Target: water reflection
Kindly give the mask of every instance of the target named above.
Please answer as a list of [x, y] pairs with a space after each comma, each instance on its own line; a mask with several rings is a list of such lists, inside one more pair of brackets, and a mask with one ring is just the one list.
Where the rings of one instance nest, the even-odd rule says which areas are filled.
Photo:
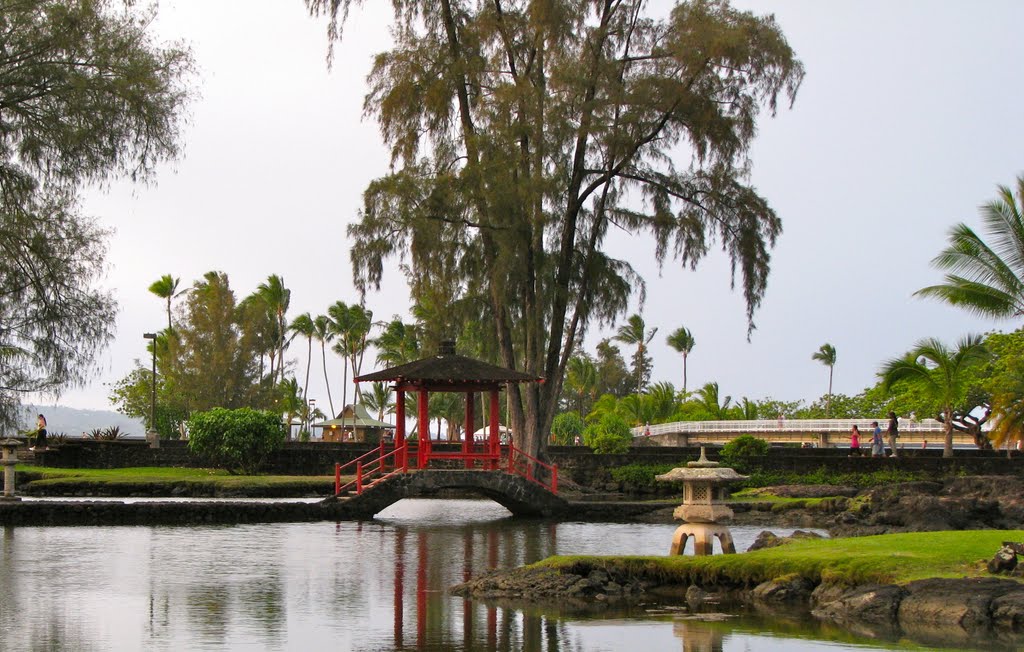
[[694, 619], [680, 619], [673, 623], [673, 634], [681, 640], [683, 652], [723, 652], [724, 633], [719, 629], [711, 626], [707, 623]]
[[[674, 525], [555, 523], [507, 519], [504, 509], [487, 501], [415, 501], [400, 501], [374, 521], [359, 523], [305, 523], [194, 527], [99, 527], [3, 528], [0, 553], [0, 649], [161, 650], [197, 649], [340, 650], [469, 650], [553, 652], [557, 650], [678, 649], [697, 652], [736, 649], [811, 649], [822, 639], [837, 649], [858, 649], [867, 639], [844, 638], [807, 623], [729, 617], [722, 622], [694, 620], [683, 610], [637, 606], [616, 610], [608, 608], [585, 616], [563, 611], [558, 605], [525, 609], [449, 596], [447, 588], [490, 569], [530, 563], [553, 554], [665, 554]], [[739, 550], [747, 548], [760, 528], [733, 528]]]

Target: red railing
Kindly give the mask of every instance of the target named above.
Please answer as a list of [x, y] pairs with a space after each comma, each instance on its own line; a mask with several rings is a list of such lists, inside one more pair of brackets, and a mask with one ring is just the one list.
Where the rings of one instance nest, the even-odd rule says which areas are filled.
[[[354, 490], [357, 494], [395, 475], [408, 472], [410, 465], [410, 456], [415, 466], [416, 454], [405, 444], [385, 453], [386, 448], [384, 443], [348, 463], [335, 465], [335, 496]], [[510, 444], [504, 447], [508, 455], [507, 473], [522, 476], [529, 481], [539, 485], [557, 495], [558, 491], [558, 465], [551, 465], [543, 462]], [[493, 464], [491, 468], [496, 470], [498, 462], [496, 455], [488, 454], [442, 454], [431, 456], [440, 459], [474, 459]], [[354, 475], [353, 479], [342, 485], [341, 481], [344, 469], [351, 469], [346, 475]], [[542, 469], [541, 473], [537, 474], [537, 469]]]
[[[508, 473], [518, 475], [545, 488], [557, 495], [558, 491], [558, 466], [547, 464], [517, 448], [510, 443], [507, 447], [508, 453]], [[536, 467], [547, 471], [548, 479], [547, 483], [543, 478], [538, 478], [535, 472]]]
[[[408, 449], [398, 448], [382, 455], [383, 445], [344, 465], [335, 464], [335, 495], [355, 489], [357, 494], [361, 494], [363, 490], [371, 487], [395, 475], [408, 472], [408, 456], [404, 454]], [[343, 485], [341, 481], [342, 469], [355, 465], [353, 479]], [[379, 453], [378, 457], [368, 461], [364, 460], [373, 453]], [[390, 458], [392, 463], [387, 463]]]

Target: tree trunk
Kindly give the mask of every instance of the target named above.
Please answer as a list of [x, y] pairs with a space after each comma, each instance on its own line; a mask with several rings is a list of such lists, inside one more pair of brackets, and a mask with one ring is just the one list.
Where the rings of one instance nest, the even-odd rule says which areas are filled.
[[303, 402], [306, 403], [307, 402], [309, 379], [311, 364], [311, 353], [312, 351], [311, 346], [312, 340], [310, 337], [308, 340], [307, 368], [303, 390]]
[[683, 356], [683, 379], [682, 392], [685, 397], [686, 392], [687, 382], [687, 355], [684, 351]]
[[326, 364], [325, 344], [323, 340], [321, 340], [321, 344], [324, 376], [325, 380], [326, 390], [328, 394], [329, 406], [331, 411], [330, 418], [332, 419], [336, 417], [336, 412], [334, 411], [329, 382], [329, 377], [327, 373]]
[[828, 391], [826, 407], [826, 418], [831, 418], [831, 414], [830, 410], [831, 402], [832, 389], [833, 379], [833, 368], [830, 364], [830, 371]]
[[945, 417], [946, 417], [944, 426], [945, 434], [943, 458], [953, 458], [953, 432], [952, 415], [951, 410], [947, 409], [945, 412]]
[[342, 430], [344, 434], [345, 421], [344, 412], [347, 406], [347, 383], [348, 361], [345, 357], [343, 368], [343, 388], [342, 417]]

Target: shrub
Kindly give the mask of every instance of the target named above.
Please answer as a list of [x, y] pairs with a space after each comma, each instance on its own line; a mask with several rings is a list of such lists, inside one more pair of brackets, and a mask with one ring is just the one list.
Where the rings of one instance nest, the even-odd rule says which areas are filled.
[[189, 444], [190, 450], [232, 473], [242, 472], [254, 475], [264, 463], [268, 455], [281, 447], [285, 439], [285, 431], [279, 417], [273, 413], [245, 408], [230, 410], [222, 408], [215, 408], [209, 411], [193, 414], [187, 425], [190, 433]]
[[556, 444], [561, 445], [571, 445], [575, 443], [575, 437], [583, 434], [586, 427], [585, 422], [576, 411], [571, 411], [558, 414], [553, 421], [551, 430]]
[[633, 438], [631, 430], [623, 418], [613, 413], [606, 413], [597, 423], [589, 425], [584, 431], [584, 442], [598, 454], [618, 454], [627, 453]]
[[117, 426], [111, 426], [103, 429], [97, 428], [92, 429], [87, 435], [87, 438], [99, 441], [114, 441], [124, 437], [127, 435]]
[[658, 484], [654, 477], [666, 473], [677, 467], [686, 467], [686, 461], [675, 463], [649, 464], [633, 463], [617, 467], [611, 470], [611, 476], [616, 481], [641, 486], [653, 486]]
[[735, 468], [738, 472], [743, 473], [749, 472], [755, 468], [752, 462], [754, 458], [767, 456], [769, 444], [765, 441], [752, 435], [746, 434], [734, 438], [723, 446], [720, 456], [722, 463]]

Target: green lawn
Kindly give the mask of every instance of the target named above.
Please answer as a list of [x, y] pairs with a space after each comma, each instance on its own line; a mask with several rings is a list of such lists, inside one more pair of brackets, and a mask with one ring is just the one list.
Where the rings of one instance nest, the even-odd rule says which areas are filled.
[[779, 547], [734, 555], [656, 557], [551, 557], [538, 564], [555, 568], [566, 568], [577, 564], [621, 569], [631, 573], [678, 583], [698, 582], [703, 583], [728, 582], [753, 584], [794, 574], [816, 581], [829, 581], [852, 585], [875, 582], [900, 584], [924, 578], [954, 578], [987, 574], [984, 563], [993, 557], [1004, 541], [1024, 541], [1024, 531], [971, 531], [911, 533], [820, 540], [797, 540]]
[[110, 469], [66, 469], [18, 465], [15, 470], [31, 475], [33, 485], [69, 487], [73, 485], [85, 486], [110, 485], [149, 485], [204, 484], [233, 489], [279, 487], [284, 486], [333, 484], [333, 476], [230, 475], [227, 471], [216, 469], [164, 467], [141, 467]]

